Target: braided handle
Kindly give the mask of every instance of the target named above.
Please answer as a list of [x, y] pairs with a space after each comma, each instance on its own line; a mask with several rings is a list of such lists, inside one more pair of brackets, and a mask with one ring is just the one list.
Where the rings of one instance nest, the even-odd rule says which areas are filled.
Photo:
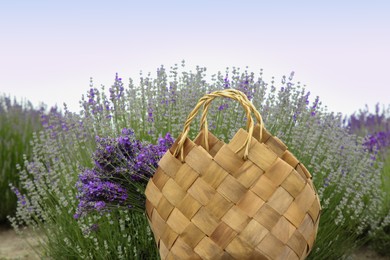
[[[174, 156], [176, 157], [180, 154], [181, 161], [184, 162], [184, 144], [190, 130], [190, 125], [193, 120], [202, 106], [204, 106], [204, 109], [201, 120], [201, 127], [207, 132], [205, 132], [207, 148], [208, 148], [208, 142], [207, 137], [208, 133], [207, 122], [206, 118], [210, 103], [217, 97], [225, 97], [233, 99], [237, 101], [241, 104], [245, 111], [248, 119], [247, 123], [248, 135], [243, 145], [239, 148], [237, 152], [245, 148], [244, 157], [243, 159], [246, 160], [248, 156], [250, 143], [250, 139], [253, 133], [254, 125], [253, 120], [251, 116], [251, 112], [253, 112], [260, 125], [262, 125], [262, 119], [258, 111], [254, 107], [245, 95], [245, 94], [237, 90], [228, 89], [226, 90], [216, 91], [211, 93], [204, 96], [200, 99], [195, 107], [188, 116], [183, 129], [181, 136], [179, 140], [176, 148], [174, 152]], [[260, 134], [260, 141], [261, 139], [261, 132]]]
[[[245, 106], [250, 108], [251, 112], [254, 114], [261, 129], [265, 126], [264, 125], [262, 118], [260, 114], [255, 107], [243, 92], [240, 91], [235, 89], [226, 89], [225, 92], [230, 93], [233, 95], [236, 95], [236, 97], [239, 101], [241, 105]], [[208, 152], [209, 150], [208, 137], [208, 132], [207, 115], [209, 107], [211, 100], [207, 102], [206, 102], [204, 106], [201, 121], [200, 129], [204, 131], [204, 140], [205, 148]], [[259, 141], [262, 140], [262, 131], [259, 131]], [[248, 117], [247, 124], [247, 129], [249, 129], [249, 119]]]

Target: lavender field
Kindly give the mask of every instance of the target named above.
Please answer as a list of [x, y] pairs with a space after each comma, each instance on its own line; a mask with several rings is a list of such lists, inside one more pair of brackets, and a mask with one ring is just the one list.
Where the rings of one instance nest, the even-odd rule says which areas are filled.
[[[93, 81], [80, 99], [80, 111], [76, 113], [65, 108], [34, 108], [29, 105], [24, 106], [4, 95], [0, 99], [1, 160], [0, 165], [0, 220], [22, 234], [25, 229], [41, 236], [38, 253], [41, 258], [60, 259], [158, 259], [159, 255], [145, 215], [145, 186], [157, 168], [159, 160], [179, 135], [188, 114], [203, 95], [212, 91], [231, 88], [243, 91], [261, 114], [268, 131], [280, 138], [311, 173], [321, 201], [322, 209], [319, 231], [309, 259], [346, 259], [364, 245], [385, 257], [390, 257], [390, 104], [377, 105], [375, 112], [363, 107], [352, 115], [337, 114], [328, 110], [319, 97], [312, 97], [309, 90], [294, 78], [294, 73], [266, 82], [262, 72], [253, 72], [234, 67], [213, 75], [206, 74], [206, 68], [198, 67], [190, 71], [183, 62], [168, 68], [160, 66], [156, 73], [142, 74], [139, 79], [125, 80], [115, 74], [112, 86], [96, 88]], [[239, 128], [245, 128], [246, 118], [239, 104], [223, 98], [210, 108], [208, 119], [209, 130], [226, 143]], [[192, 138], [198, 132], [199, 116], [192, 125], [190, 134]]]

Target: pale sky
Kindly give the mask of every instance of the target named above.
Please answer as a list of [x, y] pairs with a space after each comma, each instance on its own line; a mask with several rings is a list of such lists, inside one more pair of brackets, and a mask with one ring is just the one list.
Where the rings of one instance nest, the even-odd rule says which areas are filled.
[[295, 70], [295, 79], [301, 81], [314, 96], [319, 95], [322, 102], [335, 112], [352, 113], [367, 104], [372, 108], [377, 102], [388, 105], [390, 101], [390, 1], [300, 1], [203, 1], [120, 1], [40, 1], [0, 1], [0, 92], [30, 100], [36, 105], [40, 100], [50, 106], [66, 102], [72, 111], [79, 111], [78, 102], [83, 94], [88, 90], [90, 77], [94, 78], [95, 86], [110, 86], [117, 72], [127, 84], [129, 76], [138, 81], [139, 70], [155, 74], [156, 68], [162, 64], [167, 67], [185, 60], [189, 69], [194, 70], [195, 65], [206, 66], [210, 75], [231, 66], [244, 68], [248, 65], [250, 71], [258, 72], [262, 67], [265, 77], [275, 76], [277, 80]]

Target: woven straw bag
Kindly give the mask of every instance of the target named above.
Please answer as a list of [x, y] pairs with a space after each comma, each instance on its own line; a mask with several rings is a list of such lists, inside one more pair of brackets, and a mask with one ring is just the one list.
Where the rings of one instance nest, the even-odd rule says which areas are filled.
[[[162, 259], [305, 259], [311, 250], [317, 233], [321, 208], [309, 171], [292, 154], [282, 142], [265, 130], [260, 114], [243, 93], [236, 90], [229, 89], [205, 95], [189, 115], [180, 136], [159, 162], [159, 166], [153, 177], [149, 181], [145, 191], [147, 216]], [[227, 145], [208, 131], [206, 117], [210, 103], [217, 97], [232, 98], [241, 104], [248, 118], [247, 131], [240, 129]], [[193, 142], [187, 137], [190, 124], [202, 106], [201, 131]], [[255, 127], [252, 117], [252, 112], [258, 123]]]

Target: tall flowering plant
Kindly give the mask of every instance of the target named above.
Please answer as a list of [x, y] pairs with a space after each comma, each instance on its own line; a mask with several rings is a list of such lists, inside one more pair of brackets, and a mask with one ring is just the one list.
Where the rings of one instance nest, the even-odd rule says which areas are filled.
[[27, 158], [31, 158], [32, 154], [32, 147], [29, 142], [33, 139], [33, 132], [42, 128], [39, 118], [43, 108], [39, 110], [33, 107], [32, 103], [25, 101], [21, 102], [6, 95], [1, 93], [0, 96], [0, 198], [2, 198], [0, 205], [0, 224], [7, 223], [7, 215], [14, 215], [17, 204], [17, 194], [10, 189], [9, 183], [13, 183], [15, 191], [21, 187], [18, 176], [18, 167], [23, 165]]
[[390, 141], [390, 130], [386, 131], [383, 131], [375, 132], [366, 136], [363, 144], [368, 150], [376, 155], [376, 154], [381, 153], [382, 160], [383, 159], [384, 159], [389, 155]]
[[348, 118], [347, 122], [347, 126], [351, 133], [356, 134], [365, 138], [363, 145], [371, 152], [377, 153], [380, 152], [383, 156], [387, 155], [390, 145], [390, 106], [386, 109], [384, 106], [381, 110], [379, 103], [375, 107], [375, 113], [370, 112], [369, 108], [367, 107], [363, 110], [359, 110], [359, 112], [353, 114]]
[[364, 136], [378, 132], [385, 131], [385, 132], [390, 131], [390, 105], [388, 108], [382, 107], [378, 104], [375, 107], [375, 112], [371, 112], [367, 106], [363, 109], [361, 109], [356, 113], [352, 114], [347, 120], [347, 126], [352, 133]]
[[363, 143], [363, 147], [371, 154], [372, 158], [381, 170], [381, 182], [378, 186], [383, 192], [383, 208], [380, 216], [381, 222], [376, 228], [370, 230], [369, 236], [374, 247], [380, 252], [387, 255], [390, 255], [390, 249], [388, 245], [390, 244], [390, 105], [387, 109], [383, 106], [382, 110], [378, 103], [375, 108], [375, 112], [370, 112], [368, 107], [350, 116], [347, 121], [347, 126], [350, 132], [361, 136], [364, 138]]

